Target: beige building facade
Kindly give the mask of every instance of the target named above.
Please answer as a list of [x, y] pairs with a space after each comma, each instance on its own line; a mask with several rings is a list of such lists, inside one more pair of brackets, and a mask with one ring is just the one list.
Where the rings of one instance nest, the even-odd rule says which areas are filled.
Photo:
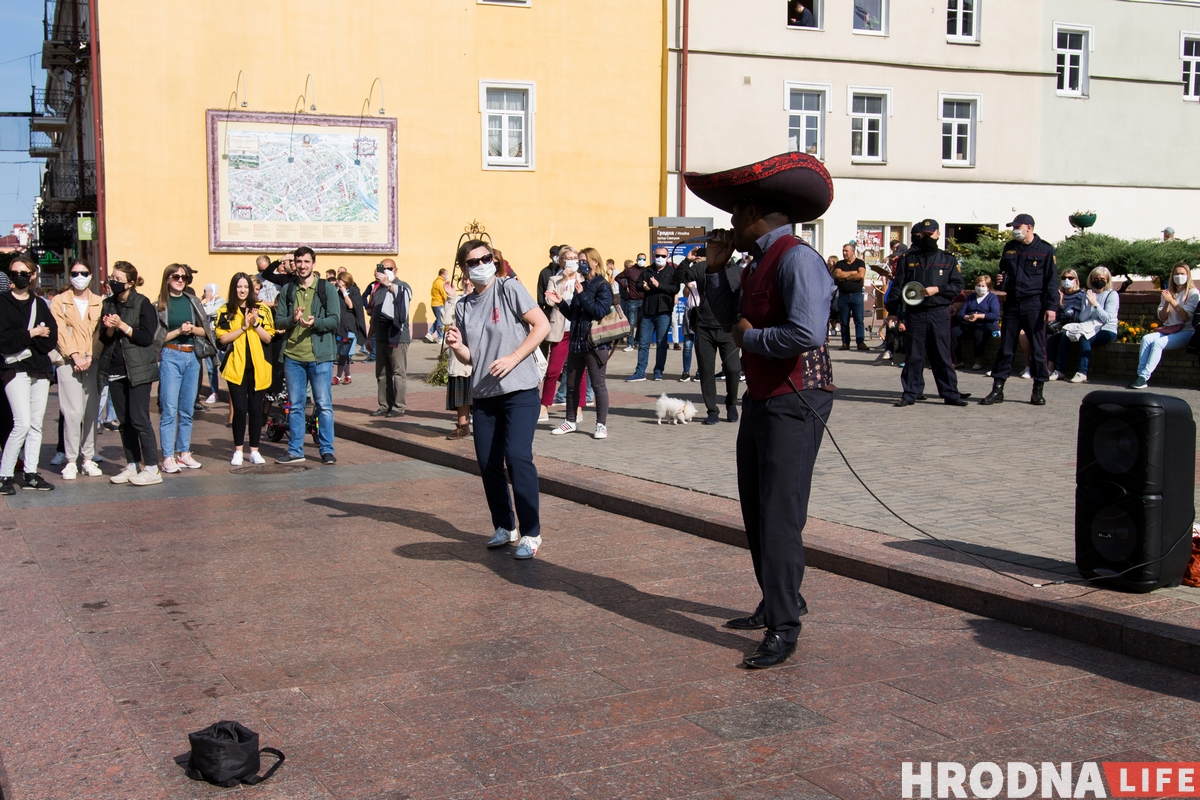
[[1200, 162], [1192, 144], [1200, 117], [1197, 64], [1200, 60], [1200, 3], [1187, 0], [928, 0], [742, 0], [735, 16], [721, 0], [672, 0], [670, 8], [669, 212], [729, 219], [690, 194], [680, 195], [678, 171], [717, 171], [797, 148], [820, 157], [835, 180], [835, 202], [824, 217], [803, 231], [824, 254], [835, 254], [850, 239], [875, 247], [891, 238], [907, 239], [910, 223], [930, 216], [964, 240], [971, 240], [975, 226], [1005, 224], [1018, 212], [1032, 213], [1044, 238], [1059, 239], [1073, 232], [1067, 216], [1077, 211], [1096, 211], [1095, 231], [1127, 238], [1155, 238], [1169, 225], [1182, 237], [1200, 236]]

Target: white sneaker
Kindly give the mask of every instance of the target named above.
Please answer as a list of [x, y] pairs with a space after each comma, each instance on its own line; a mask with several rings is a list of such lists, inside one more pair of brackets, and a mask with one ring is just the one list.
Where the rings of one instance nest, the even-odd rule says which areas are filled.
[[243, 462], [243, 452], [239, 450], [234, 452], [230, 462], [232, 466], [237, 467], [242, 466]]
[[1056, 381], [1064, 378], [1065, 377], [1059, 370], [1055, 370], [1049, 375], [1048, 380], [1051, 381]]
[[254, 465], [263, 465], [267, 462], [262, 455], [256, 450], [252, 450], [249, 455], [250, 463]]
[[550, 418], [547, 409], [543, 406], [539, 415], [538, 423], [544, 423], [549, 422]]
[[1027, 367], [1019, 377], [1022, 379], [1031, 379], [1031, 375], [1030, 371]]
[[200, 469], [203, 465], [194, 459], [190, 453], [182, 453], [175, 459], [178, 465], [191, 469]]
[[146, 468], [136, 474], [129, 479], [129, 484], [141, 486], [159, 484], [163, 482], [160, 470], [157, 468]]
[[102, 477], [104, 472], [91, 460], [85, 460], [83, 463], [81, 468], [83, 473], [89, 477]]
[[1087, 375], [1084, 373], [1076, 372], [1072, 377], [1069, 382], [1074, 383], [1083, 383], [1087, 381]]
[[518, 531], [514, 530], [508, 530], [501, 527], [498, 527], [486, 545], [488, 549], [494, 549], [516, 543], [520, 537]]
[[597, 422], [593, 438], [596, 439], [603, 439], [607, 438], [607, 429], [606, 425]]
[[181, 472], [181, 468], [177, 463], [175, 457], [166, 457], [162, 463], [162, 471], [168, 474], [176, 474]]
[[522, 536], [518, 542], [517, 550], [514, 558], [523, 560], [528, 559], [532, 559], [536, 554], [542, 540], [541, 536], [534, 537]]
[[204, 404], [208, 405], [212, 405], [217, 403], [218, 397], [215, 392], [208, 396], [204, 402]]
[[630, 352], [634, 350], [634, 349], [631, 345], [627, 345], [627, 346], [623, 348], [623, 352]]
[[62, 466], [66, 464], [66, 458], [65, 453], [61, 452], [56, 452], [54, 456], [50, 461], [50, 465], [55, 466]]
[[75, 480], [78, 475], [78, 469], [76, 464], [72, 463], [65, 466], [61, 473], [63, 480]]
[[125, 484], [129, 483], [132, 477], [138, 474], [138, 469], [136, 464], [129, 464], [119, 473], [111, 477], [110, 481], [115, 484]]
[[559, 435], [574, 432], [578, 429], [576, 422], [565, 420], [559, 426], [551, 431], [551, 435]]

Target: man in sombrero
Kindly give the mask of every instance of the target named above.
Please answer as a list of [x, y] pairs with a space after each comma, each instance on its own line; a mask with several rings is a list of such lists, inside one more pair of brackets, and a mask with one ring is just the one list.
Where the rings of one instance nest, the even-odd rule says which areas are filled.
[[[787, 153], [744, 167], [707, 175], [685, 173], [686, 186], [701, 199], [732, 214], [732, 231], [715, 231], [707, 249], [707, 297], [718, 320], [730, 327], [735, 343], [740, 347], [747, 386], [736, 449], [739, 493], [744, 523], [762, 600], [752, 615], [728, 621], [727, 626], [741, 630], [767, 629], [762, 643], [743, 662], [749, 668], [769, 668], [784, 663], [794, 651], [807, 606], [799, 592], [804, 572], [802, 533], [806, 520], [813, 468], [833, 400], [832, 370], [825, 342], [830, 302], [835, 286], [821, 255], [793, 235], [794, 224], [819, 218], [833, 201], [832, 179], [818, 160], [806, 154]], [[739, 273], [727, 266], [734, 249], [749, 254], [754, 260]]]

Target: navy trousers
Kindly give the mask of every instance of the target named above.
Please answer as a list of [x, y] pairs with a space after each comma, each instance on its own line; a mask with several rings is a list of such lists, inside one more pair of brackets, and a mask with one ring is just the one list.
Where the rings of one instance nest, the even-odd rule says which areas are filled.
[[[538, 475], [533, 461], [532, 444], [540, 411], [540, 398], [536, 387], [494, 397], [472, 399], [472, 412], [475, 448], [493, 527], [515, 530], [519, 519], [521, 536], [540, 536], [539, 495]], [[512, 498], [509, 494], [509, 477], [512, 484]]]
[[1036, 382], [1047, 382], [1049, 373], [1046, 357], [1046, 338], [1044, 313], [1039, 302], [1003, 307], [1002, 316], [1002, 335], [1000, 349], [993, 367], [992, 375], [994, 379], [1004, 380], [1010, 377], [1015, 349], [1018, 345], [1019, 333], [1024, 330], [1032, 346], [1033, 362], [1028, 365], [1032, 379]]
[[736, 446], [737, 474], [741, 508], [756, 579], [761, 591], [767, 629], [789, 642], [796, 642], [800, 629], [798, 596], [805, 568], [802, 534], [806, 521], [813, 469], [824, 431], [822, 420], [828, 420], [834, 395], [819, 388], [802, 391], [806, 405], [794, 391], [756, 402], [748, 393], [743, 396], [743, 409]]
[[904, 399], [915, 401], [916, 397], [924, 393], [925, 383], [923, 375], [927, 354], [939, 395], [946, 400], [958, 399], [957, 376], [952, 364], [950, 334], [951, 321], [948, 308], [942, 307], [926, 311], [910, 308], [905, 316], [906, 336], [905, 365], [901, 376]]

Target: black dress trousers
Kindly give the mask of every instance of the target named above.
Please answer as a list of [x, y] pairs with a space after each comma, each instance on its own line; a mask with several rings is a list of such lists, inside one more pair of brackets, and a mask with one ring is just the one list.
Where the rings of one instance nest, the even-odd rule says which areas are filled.
[[1000, 349], [993, 368], [992, 377], [1003, 381], [1011, 376], [1015, 349], [1018, 345], [1019, 333], [1025, 331], [1032, 348], [1033, 362], [1028, 365], [1032, 379], [1036, 382], [1045, 382], [1050, 378], [1046, 356], [1045, 312], [1042, 310], [1040, 302], [1024, 303], [1012, 306], [1005, 306], [1002, 312], [1002, 335]]
[[925, 385], [923, 373], [927, 354], [939, 395], [946, 400], [955, 400], [959, 398], [956, 373], [951, 361], [950, 323], [949, 310], [944, 307], [921, 311], [919, 307], [909, 309], [905, 317], [906, 333], [905, 365], [901, 376], [904, 399], [913, 401], [924, 392]]

